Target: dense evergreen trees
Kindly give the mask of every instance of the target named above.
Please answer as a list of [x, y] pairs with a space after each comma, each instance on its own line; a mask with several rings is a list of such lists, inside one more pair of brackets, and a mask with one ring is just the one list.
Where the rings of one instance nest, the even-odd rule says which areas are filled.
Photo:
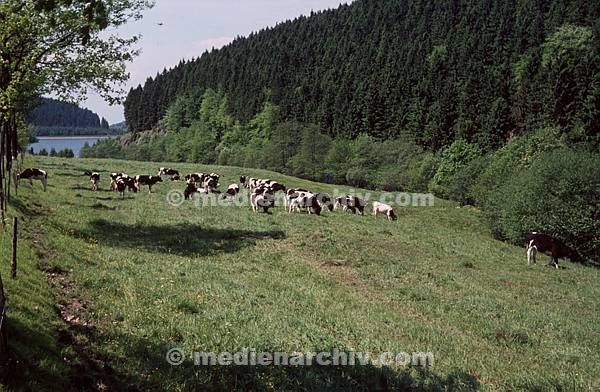
[[105, 118], [101, 118], [95, 113], [88, 109], [82, 108], [75, 104], [60, 101], [48, 98], [40, 98], [40, 104], [29, 113], [26, 117], [28, 123], [35, 126], [46, 127], [56, 127], [101, 128], [108, 129], [109, 125]]
[[600, 115], [600, 7], [594, 2], [582, 0], [542, 0], [526, 1], [480, 0], [433, 1], [359, 0], [353, 4], [299, 18], [236, 40], [225, 48], [208, 53], [163, 72], [130, 91], [125, 106], [125, 116], [132, 133], [155, 127], [180, 94], [199, 96], [206, 88], [220, 89], [226, 95], [233, 118], [248, 122], [267, 100], [279, 105], [282, 122], [314, 123], [327, 135], [353, 137], [363, 133], [382, 139], [396, 137], [409, 138], [428, 149], [437, 150], [458, 138], [477, 143], [485, 150], [500, 146], [509, 138], [548, 123], [556, 124], [576, 142], [596, 137]]

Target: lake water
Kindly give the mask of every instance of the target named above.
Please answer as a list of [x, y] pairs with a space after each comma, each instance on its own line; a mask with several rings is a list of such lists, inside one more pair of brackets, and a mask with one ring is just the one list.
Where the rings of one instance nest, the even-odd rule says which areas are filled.
[[93, 145], [99, 140], [107, 138], [107, 136], [74, 136], [70, 137], [38, 137], [39, 142], [29, 144], [27, 149], [33, 148], [34, 152], [37, 153], [42, 149], [46, 149], [49, 153], [53, 147], [58, 152], [67, 148], [71, 149], [77, 157], [80, 155], [81, 150], [86, 142], [91, 146]]

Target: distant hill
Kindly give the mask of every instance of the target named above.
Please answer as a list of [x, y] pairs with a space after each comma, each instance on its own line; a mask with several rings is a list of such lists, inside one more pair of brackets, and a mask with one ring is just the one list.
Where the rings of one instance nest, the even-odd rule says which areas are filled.
[[26, 119], [29, 124], [33, 126], [32, 136], [63, 136], [86, 135], [108, 135], [122, 133], [122, 128], [111, 129], [107, 120], [92, 111], [88, 109], [82, 108], [75, 104], [64, 102], [49, 98], [40, 98], [40, 104], [27, 115]]
[[117, 131], [127, 132], [127, 125], [125, 121], [117, 123], [110, 125], [109, 129]]

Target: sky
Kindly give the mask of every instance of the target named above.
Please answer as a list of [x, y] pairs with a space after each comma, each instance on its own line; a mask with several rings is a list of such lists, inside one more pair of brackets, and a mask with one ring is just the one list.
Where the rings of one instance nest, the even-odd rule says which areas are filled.
[[[137, 46], [142, 52], [128, 67], [131, 76], [126, 89], [145, 83], [146, 78], [174, 66], [182, 59], [190, 59], [200, 56], [204, 51], [222, 47], [238, 36], [246, 36], [255, 31], [301, 15], [308, 15], [312, 11], [336, 8], [342, 3], [351, 3], [353, 0], [157, 0], [154, 8], [147, 10], [141, 20], [127, 24], [117, 31], [119, 35], [126, 36], [141, 34], [142, 38]], [[121, 105], [110, 106], [95, 94], [90, 93], [87, 100], [79, 105], [88, 108], [106, 118], [111, 124], [123, 121], [123, 109]]]

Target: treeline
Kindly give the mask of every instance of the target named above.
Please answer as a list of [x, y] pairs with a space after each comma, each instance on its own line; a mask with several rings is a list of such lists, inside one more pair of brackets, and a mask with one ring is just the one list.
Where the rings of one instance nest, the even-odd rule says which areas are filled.
[[50, 152], [49, 152], [44, 148], [40, 149], [37, 154], [34, 152], [33, 148], [30, 148], [28, 152], [32, 155], [47, 156], [54, 157], [71, 158], [75, 157], [74, 151], [72, 149], [68, 148], [63, 149], [58, 151], [54, 148], [51, 148]]
[[352, 139], [341, 136], [333, 137], [321, 132], [319, 126], [286, 121], [282, 116], [280, 107], [268, 102], [264, 103], [261, 111], [248, 122], [240, 122], [231, 115], [225, 94], [209, 89], [199, 98], [193, 94], [180, 96], [168, 111], [161, 123], [162, 133], [151, 132], [124, 135], [121, 140], [108, 138], [82, 150], [81, 157], [113, 157], [150, 161], [170, 161], [263, 168], [324, 182], [393, 191], [432, 192], [438, 196], [482, 208], [491, 231], [498, 237], [520, 245], [526, 233], [533, 230], [542, 231], [556, 235], [575, 247], [590, 260], [600, 261], [600, 155], [594, 145], [575, 144], [556, 126], [548, 126], [514, 139], [496, 151], [487, 151], [478, 144], [459, 139], [435, 153], [424, 149], [412, 140], [398, 138], [379, 140], [368, 134], [361, 134]]
[[121, 128], [107, 128], [85, 127], [58, 127], [38, 126], [30, 127], [30, 136], [35, 137], [58, 136], [105, 136], [118, 135], [127, 131]]
[[592, 0], [542, 0], [528, 1], [480, 0], [435, 1], [359, 0], [350, 5], [298, 18], [234, 41], [230, 45], [164, 71], [129, 92], [125, 105], [125, 117], [132, 133], [149, 130], [156, 126], [182, 92], [201, 93], [208, 88], [219, 89], [227, 96], [232, 115], [245, 123], [261, 110], [265, 99], [279, 106], [281, 122], [315, 124], [327, 136], [353, 138], [364, 133], [380, 140], [397, 138], [410, 139], [425, 150], [436, 151], [459, 139], [478, 144], [486, 151], [500, 147], [510, 138], [550, 124], [555, 125], [574, 142], [597, 142], [600, 124], [600, 7]]
[[[27, 123], [34, 126], [35, 128], [50, 131], [54, 130], [59, 131], [66, 128], [74, 128], [79, 129], [83, 128], [108, 129], [109, 125], [106, 119], [100, 117], [95, 113], [89, 109], [81, 108], [77, 105], [48, 98], [40, 98], [39, 105], [29, 112], [26, 117]], [[36, 136], [64, 136], [64, 134], [50, 135], [37, 134]]]

